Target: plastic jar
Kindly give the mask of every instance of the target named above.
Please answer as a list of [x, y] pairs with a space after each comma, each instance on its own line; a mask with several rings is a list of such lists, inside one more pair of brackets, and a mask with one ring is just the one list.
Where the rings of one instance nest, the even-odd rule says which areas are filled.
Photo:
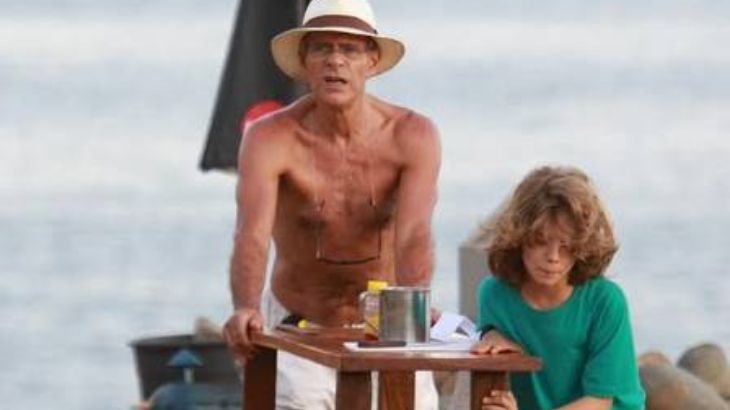
[[366, 339], [378, 339], [380, 299], [380, 291], [389, 285], [386, 281], [378, 280], [369, 280], [367, 286], [367, 290], [360, 294], [359, 301], [360, 312], [364, 323], [364, 334]]

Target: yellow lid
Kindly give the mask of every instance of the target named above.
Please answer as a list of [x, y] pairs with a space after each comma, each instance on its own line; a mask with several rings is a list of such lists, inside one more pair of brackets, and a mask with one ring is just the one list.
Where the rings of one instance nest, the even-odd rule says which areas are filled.
[[367, 290], [371, 292], [378, 292], [384, 288], [388, 286], [388, 285], [387, 281], [379, 280], [369, 280], [367, 286]]

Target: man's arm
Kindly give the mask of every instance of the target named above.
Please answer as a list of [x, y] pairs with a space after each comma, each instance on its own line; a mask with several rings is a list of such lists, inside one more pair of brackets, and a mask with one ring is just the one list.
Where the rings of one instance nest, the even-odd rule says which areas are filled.
[[434, 251], [431, 223], [432, 216], [437, 197], [437, 180], [440, 167], [441, 153], [438, 132], [430, 120], [416, 113], [409, 113], [397, 130], [398, 145], [405, 158], [404, 167], [401, 173], [397, 198], [395, 244], [396, 266], [396, 278], [399, 285], [428, 285], [433, 271]]
[[250, 343], [249, 334], [252, 329], [259, 330], [263, 327], [263, 318], [260, 312], [261, 293], [263, 289], [270, 242], [276, 207], [279, 177], [283, 171], [280, 162], [282, 148], [277, 141], [278, 137], [275, 125], [267, 121], [252, 126], [243, 137], [238, 157], [238, 182], [236, 194], [237, 208], [237, 217], [230, 271], [230, 283], [234, 312], [226, 324], [225, 331], [227, 339], [232, 349], [240, 356], [246, 357], [250, 355], [252, 347]]

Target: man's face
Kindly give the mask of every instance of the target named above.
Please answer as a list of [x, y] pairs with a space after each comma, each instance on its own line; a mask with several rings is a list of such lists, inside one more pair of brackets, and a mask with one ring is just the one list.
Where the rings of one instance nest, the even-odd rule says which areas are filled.
[[306, 37], [302, 54], [303, 62], [306, 72], [306, 79], [314, 96], [317, 100], [326, 104], [340, 107], [348, 105], [358, 97], [364, 94], [366, 80], [373, 75], [379, 56], [377, 48], [369, 45], [368, 41], [365, 37], [338, 33], [315, 33], [310, 34]]

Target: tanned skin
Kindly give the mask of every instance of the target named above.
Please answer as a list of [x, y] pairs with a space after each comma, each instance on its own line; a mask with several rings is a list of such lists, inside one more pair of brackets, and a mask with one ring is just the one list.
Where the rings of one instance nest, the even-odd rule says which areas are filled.
[[[429, 119], [408, 109], [390, 104], [365, 92], [365, 82], [373, 75], [379, 56], [364, 37], [335, 33], [312, 33], [307, 39], [302, 58], [311, 92], [291, 105], [254, 123], [244, 134], [238, 160], [237, 219], [230, 275], [234, 312], [225, 325], [226, 340], [239, 358], [244, 359], [253, 353], [250, 332], [262, 329], [264, 322], [260, 308], [270, 244], [275, 246], [271, 283], [273, 293], [286, 309], [322, 326], [339, 326], [359, 321], [358, 298], [370, 279], [383, 279], [394, 285], [429, 285], [433, 268], [433, 247], [431, 220], [437, 194], [436, 185], [440, 164], [439, 133]], [[377, 259], [355, 264], [333, 264], [316, 259], [317, 251], [328, 259], [352, 261], [378, 255]], [[383, 242], [378, 252], [379, 234]]]

